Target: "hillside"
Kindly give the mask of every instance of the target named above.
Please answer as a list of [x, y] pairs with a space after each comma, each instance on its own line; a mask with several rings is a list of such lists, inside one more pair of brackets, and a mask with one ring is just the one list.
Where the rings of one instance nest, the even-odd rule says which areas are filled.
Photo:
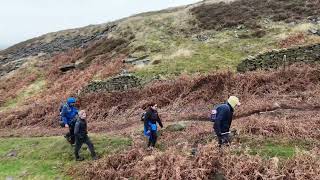
[[[14, 136], [16, 141], [33, 141], [31, 137], [63, 135], [64, 130], [58, 127], [57, 119], [59, 106], [68, 96], [76, 96], [79, 100], [78, 107], [88, 112], [89, 132], [98, 134], [96, 140], [102, 159], [92, 162], [88, 161], [71, 167], [67, 162], [62, 161], [66, 170], [62, 178], [94, 179], [119, 179], [123, 178], [146, 179], [319, 179], [320, 152], [319, 93], [320, 73], [319, 69], [320, 37], [320, 0], [295, 0], [291, 1], [273, 0], [265, 1], [253, 0], [220, 1], [208, 0], [199, 3], [160, 11], [140, 14], [109, 23], [51, 33], [20, 43], [0, 52], [0, 132], [1, 140]], [[233, 144], [219, 152], [215, 138], [212, 134], [212, 123], [207, 120], [212, 105], [225, 101], [229, 95], [237, 95], [243, 104], [237, 109], [232, 127], [239, 132]], [[160, 131], [158, 149], [152, 152], [146, 151], [140, 118], [144, 105], [155, 101], [160, 107], [159, 113], [166, 127]], [[102, 136], [127, 138], [131, 143], [123, 142], [122, 150], [118, 149], [117, 143], [109, 145], [111, 149], [117, 149], [117, 153], [103, 151], [107, 146], [98, 140]], [[39, 138], [45, 150], [52, 141], [63, 142], [55, 137], [49, 140]], [[0, 160], [11, 150], [0, 144]], [[22, 178], [36, 178], [37, 173], [32, 170]], [[16, 169], [12, 176], [19, 176], [23, 170]], [[0, 176], [9, 176], [11, 171], [7, 171]], [[50, 167], [59, 162], [48, 163]], [[15, 160], [5, 159], [13, 164]], [[48, 172], [57, 174], [61, 171]], [[13, 149], [19, 148], [15, 146], [9, 146]], [[57, 147], [65, 147], [58, 143]], [[52, 173], [49, 178], [56, 177]]]

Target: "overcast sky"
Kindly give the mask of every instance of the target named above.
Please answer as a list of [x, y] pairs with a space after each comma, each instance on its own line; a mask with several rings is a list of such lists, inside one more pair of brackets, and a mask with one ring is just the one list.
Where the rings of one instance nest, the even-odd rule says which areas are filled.
[[0, 49], [31, 38], [50, 32], [67, 29], [85, 26], [91, 24], [96, 24], [103, 23], [146, 11], [159, 10], [169, 7], [190, 4], [201, 0], [0, 0]]

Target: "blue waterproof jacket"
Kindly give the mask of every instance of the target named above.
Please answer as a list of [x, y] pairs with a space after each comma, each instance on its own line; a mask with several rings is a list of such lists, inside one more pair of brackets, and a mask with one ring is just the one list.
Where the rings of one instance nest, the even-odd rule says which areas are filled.
[[76, 99], [72, 97], [67, 99], [67, 103], [63, 105], [61, 112], [61, 117], [64, 124], [66, 124], [70, 125], [70, 124], [74, 119], [78, 113], [78, 109], [72, 105], [71, 104], [76, 102]]
[[163, 125], [157, 111], [152, 109], [153, 108], [149, 108], [146, 112], [144, 120], [144, 135], [148, 137], [150, 137], [150, 131], [154, 131], [157, 132], [157, 123], [159, 124], [162, 129]]
[[221, 136], [221, 133], [229, 132], [232, 120], [233, 115], [233, 111], [234, 111], [232, 107], [227, 103], [223, 104], [221, 104], [216, 108], [217, 112], [215, 119], [214, 126], [214, 130], [217, 136]]

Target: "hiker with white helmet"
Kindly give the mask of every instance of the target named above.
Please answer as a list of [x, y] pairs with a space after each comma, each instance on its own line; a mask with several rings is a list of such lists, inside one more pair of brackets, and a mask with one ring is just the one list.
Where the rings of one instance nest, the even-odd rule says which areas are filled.
[[232, 121], [233, 115], [235, 108], [241, 104], [239, 100], [236, 96], [230, 96], [226, 103], [220, 104], [215, 107], [212, 111], [211, 116], [211, 120], [214, 121], [214, 130], [218, 138], [219, 147], [220, 147], [224, 144], [226, 144], [230, 143], [230, 138], [229, 136], [230, 132], [230, 128]]
[[87, 144], [88, 147], [92, 157], [95, 161], [97, 158], [96, 153], [94, 149], [94, 145], [93, 144], [88, 136], [87, 125], [87, 116], [85, 111], [84, 110], [80, 110], [82, 111], [79, 111], [79, 116], [78, 116], [76, 121], [74, 130], [75, 140], [75, 153], [76, 161], [80, 161], [84, 160], [84, 158], [79, 156], [79, 152], [81, 148], [81, 147], [84, 143]]

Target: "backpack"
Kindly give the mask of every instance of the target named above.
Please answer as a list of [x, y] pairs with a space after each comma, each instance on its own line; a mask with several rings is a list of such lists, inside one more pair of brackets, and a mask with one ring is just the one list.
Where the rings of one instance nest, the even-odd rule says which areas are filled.
[[66, 104], [62, 103], [61, 104], [59, 108], [59, 124], [61, 127], [65, 127], [65, 125], [62, 119], [62, 115], [61, 117], [62, 113], [63, 106]]
[[141, 116], [141, 121], [145, 121], [146, 116], [146, 112], [143, 112]]

